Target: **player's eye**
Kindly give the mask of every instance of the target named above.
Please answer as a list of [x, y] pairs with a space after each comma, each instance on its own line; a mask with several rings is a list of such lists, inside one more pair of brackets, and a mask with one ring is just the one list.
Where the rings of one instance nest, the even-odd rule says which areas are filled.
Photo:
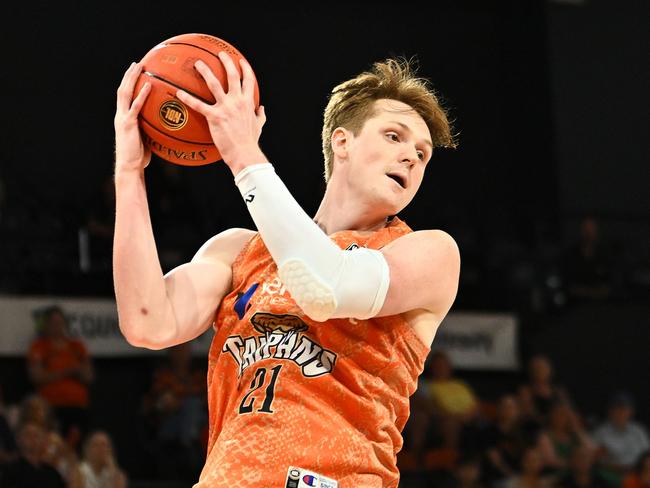
[[386, 135], [391, 141], [398, 142], [400, 141], [398, 134], [394, 132], [387, 132]]
[[418, 157], [421, 161], [424, 161], [425, 157], [425, 155], [423, 151], [417, 151]]

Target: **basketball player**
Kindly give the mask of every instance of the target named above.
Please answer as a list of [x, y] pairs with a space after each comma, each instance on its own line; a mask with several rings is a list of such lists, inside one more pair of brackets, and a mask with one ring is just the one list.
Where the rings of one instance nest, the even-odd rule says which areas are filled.
[[[206, 104], [181, 91], [176, 94], [181, 101], [207, 117], [213, 139], [231, 173], [258, 230], [229, 229], [206, 241], [190, 262], [162, 275], [148, 211], [143, 172], [151, 156], [139, 135], [137, 117], [149, 91], [147, 86], [133, 99], [134, 85], [142, 67], [135, 64], [128, 69], [118, 90], [116, 118], [116, 220], [114, 244], [114, 279], [121, 330], [131, 344], [158, 350], [191, 340], [213, 326], [215, 334], [209, 354], [208, 388], [210, 427], [207, 461], [196, 487], [327, 487], [354, 488], [397, 487], [399, 479], [395, 456], [402, 446], [401, 432], [409, 416], [409, 396], [413, 393], [436, 330], [450, 308], [457, 292], [460, 262], [458, 248], [451, 237], [440, 230], [413, 231], [396, 216], [415, 196], [435, 146], [454, 146], [446, 115], [426, 83], [414, 77], [408, 64], [390, 59], [334, 89], [325, 111], [323, 137], [327, 189], [314, 220], [297, 204], [257, 144], [265, 119], [264, 108], [255, 109], [253, 99], [254, 76], [249, 65], [241, 61], [241, 73], [226, 53], [219, 56], [227, 71], [227, 86], [222, 86], [207, 66], [199, 61], [195, 65], [216, 98], [215, 105]], [[276, 162], [280, 173], [291, 171], [280, 161]]]

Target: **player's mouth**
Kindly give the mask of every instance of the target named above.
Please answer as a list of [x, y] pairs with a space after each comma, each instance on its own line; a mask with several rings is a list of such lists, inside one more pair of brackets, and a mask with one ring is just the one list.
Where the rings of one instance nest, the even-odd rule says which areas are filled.
[[396, 172], [387, 173], [386, 176], [387, 176], [393, 180], [398, 184], [404, 189], [406, 189], [408, 185], [408, 179], [406, 175], [402, 173], [398, 172], [394, 171]]

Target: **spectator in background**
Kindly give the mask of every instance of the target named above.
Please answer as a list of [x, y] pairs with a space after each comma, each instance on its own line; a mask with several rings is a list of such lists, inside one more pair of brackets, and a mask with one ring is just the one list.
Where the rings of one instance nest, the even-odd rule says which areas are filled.
[[640, 456], [632, 473], [625, 477], [621, 488], [650, 488], [650, 451], [646, 451]]
[[485, 485], [481, 481], [482, 474], [481, 469], [481, 462], [479, 456], [464, 456], [460, 458], [454, 471], [452, 479], [444, 483], [440, 484], [441, 488], [481, 488]]
[[506, 488], [550, 488], [556, 485], [554, 478], [543, 474], [544, 465], [541, 455], [536, 447], [529, 447], [524, 450], [522, 456], [519, 474], [516, 475], [507, 480], [503, 485], [498, 485]]
[[432, 355], [424, 371], [422, 381], [423, 393], [427, 396], [432, 413], [436, 416], [448, 417], [456, 420], [461, 423], [467, 423], [475, 419], [479, 412], [479, 400], [470, 386], [460, 379], [453, 377], [451, 363], [447, 354], [441, 350], [437, 350]]
[[583, 219], [580, 224], [580, 233], [578, 243], [568, 251], [565, 261], [565, 270], [569, 296], [578, 300], [601, 300], [609, 298], [612, 293], [612, 287], [611, 250], [606, 249], [601, 240], [599, 223], [595, 218], [590, 216]]
[[39, 425], [47, 432], [56, 431], [58, 427], [50, 405], [44, 398], [37, 394], [32, 394], [25, 397], [21, 403], [18, 415], [18, 425], [22, 425], [28, 423], [33, 423]]
[[469, 438], [479, 411], [479, 402], [471, 387], [461, 380], [453, 377], [451, 363], [446, 353], [438, 349], [428, 358], [417, 391], [411, 398], [412, 413], [405, 432], [406, 452], [400, 457], [404, 467], [414, 464], [441, 479], [445, 479], [455, 469], [457, 460], [461, 451], [467, 451], [465, 444]]
[[521, 457], [527, 444], [527, 438], [522, 425], [519, 405], [514, 395], [506, 394], [500, 398], [497, 407], [497, 414], [495, 423], [487, 427], [482, 434], [482, 441], [485, 458], [484, 479], [490, 483], [502, 481], [515, 475], [521, 463]]
[[144, 411], [148, 421], [153, 428], [153, 442], [156, 446], [159, 470], [165, 477], [185, 480], [195, 480], [198, 476], [204, 460], [204, 451], [201, 438], [202, 431], [207, 423], [206, 374], [205, 369], [193, 367], [191, 343], [187, 342], [168, 349], [166, 361], [154, 371], [152, 387], [144, 399]]
[[595, 453], [593, 448], [582, 445], [573, 450], [570, 461], [570, 471], [561, 478], [556, 486], [563, 488], [609, 488], [610, 484], [595, 468]]
[[84, 445], [83, 452], [83, 459], [80, 467], [82, 488], [126, 488], [127, 484], [127, 477], [117, 464], [114, 454], [111, 440], [107, 433], [102, 431], [96, 431], [89, 435]]
[[558, 400], [550, 409], [548, 422], [544, 432], [550, 441], [552, 448], [550, 454], [550, 459], [546, 459], [546, 464], [557, 472], [559, 476], [564, 475], [569, 469], [574, 452], [583, 446], [588, 450], [594, 450], [595, 446], [592, 440], [584, 428], [578, 416], [568, 403], [562, 400]]
[[57, 306], [52, 306], [44, 312], [43, 334], [32, 343], [28, 353], [28, 367], [30, 378], [37, 388], [38, 392], [53, 408], [60, 427], [60, 432], [72, 447], [76, 447], [86, 428], [89, 403], [89, 392], [88, 385], [93, 381], [93, 368], [86, 348], [82, 342], [67, 336], [67, 322], [63, 310]]
[[82, 488], [81, 477], [77, 455], [73, 448], [69, 446], [57, 432], [49, 432], [47, 435], [47, 446], [43, 460], [49, 465], [55, 468], [59, 474], [65, 481], [67, 488]]
[[2, 488], [65, 488], [65, 482], [56, 469], [45, 462], [45, 458], [47, 446], [47, 432], [41, 425], [29, 422], [19, 426], [17, 434], [17, 441], [20, 457], [5, 468], [2, 479]]
[[528, 365], [528, 382], [520, 386], [519, 391], [519, 401], [522, 409], [522, 413], [525, 420], [535, 422], [540, 426], [544, 425], [547, 421], [551, 406], [559, 401], [568, 402], [569, 398], [565, 390], [554, 383], [554, 374], [553, 367], [550, 360], [546, 355], [538, 354], [530, 358]]
[[634, 399], [628, 392], [618, 392], [610, 399], [608, 407], [608, 420], [594, 430], [593, 437], [594, 441], [600, 449], [601, 463], [604, 469], [603, 473], [615, 482], [620, 483], [622, 479], [634, 466], [642, 454], [650, 448], [650, 442], [646, 428], [633, 420], [635, 411]]
[[457, 468], [457, 463], [461, 453], [461, 424], [451, 417], [443, 417], [437, 417], [437, 420], [429, 431], [427, 438], [426, 448], [423, 459], [423, 466], [428, 475], [431, 480], [437, 480], [440, 482], [452, 478]]
[[6, 416], [2, 389], [0, 386], [0, 466], [15, 460], [18, 454], [14, 436], [9, 422]]

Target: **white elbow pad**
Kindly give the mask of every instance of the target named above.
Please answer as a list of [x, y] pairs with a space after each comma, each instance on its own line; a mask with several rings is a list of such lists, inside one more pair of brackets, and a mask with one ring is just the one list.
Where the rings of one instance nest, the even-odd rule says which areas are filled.
[[332, 280], [322, 279], [307, 263], [299, 259], [291, 259], [282, 264], [278, 271], [281, 279], [298, 305], [314, 320], [324, 321], [330, 318], [352, 317], [362, 319], [370, 318], [376, 315], [384, 304], [389, 284], [389, 270], [386, 260], [380, 251], [364, 248], [348, 251], [343, 251], [338, 263], [327, 263], [338, 269]]
[[271, 164], [266, 163], [248, 167], [236, 175], [235, 181], [263, 240], [278, 267], [278, 275], [296, 302], [308, 316], [317, 321], [324, 321], [331, 318], [370, 318], [377, 314], [384, 303], [390, 280], [388, 264], [380, 251], [364, 248], [345, 251], [340, 249], [307, 215], [297, 203], [275, 172]]

